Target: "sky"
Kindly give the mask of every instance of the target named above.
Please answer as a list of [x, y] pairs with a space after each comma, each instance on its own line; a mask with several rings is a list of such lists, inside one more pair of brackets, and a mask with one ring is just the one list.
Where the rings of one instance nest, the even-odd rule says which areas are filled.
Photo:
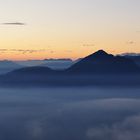
[[0, 59], [20, 60], [33, 59], [58, 58], [70, 58], [75, 59], [83, 57], [96, 51], [102, 49], [110, 53], [116, 54], [130, 52], [140, 53], [140, 0], [0, 0]]

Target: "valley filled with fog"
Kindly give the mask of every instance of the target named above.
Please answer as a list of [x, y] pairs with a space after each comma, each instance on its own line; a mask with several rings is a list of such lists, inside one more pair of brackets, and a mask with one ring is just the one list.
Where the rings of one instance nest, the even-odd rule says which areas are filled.
[[0, 110], [1, 114], [0, 119], [0, 139], [5, 140], [17, 140], [15, 139], [24, 140], [89, 140], [138, 140], [140, 137], [139, 133], [140, 129], [140, 88], [103, 88], [99, 87], [69, 88], [64, 88], [26, 88], [25, 89], [13, 88], [6, 89], [2, 88], [0, 90]]

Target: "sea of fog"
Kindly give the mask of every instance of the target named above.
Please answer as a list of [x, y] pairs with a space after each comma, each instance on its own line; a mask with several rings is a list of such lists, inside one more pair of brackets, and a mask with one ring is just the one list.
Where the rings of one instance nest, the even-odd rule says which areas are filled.
[[80, 88], [58, 88], [30, 89], [32, 88], [24, 89], [0, 89], [0, 140], [136, 140], [140, 139], [140, 88], [94, 88], [82, 87]]

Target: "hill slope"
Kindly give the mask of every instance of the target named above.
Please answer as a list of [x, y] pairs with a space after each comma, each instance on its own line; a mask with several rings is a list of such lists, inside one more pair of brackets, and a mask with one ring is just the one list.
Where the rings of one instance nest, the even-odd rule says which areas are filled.
[[16, 69], [22, 68], [24, 66], [19, 65], [14, 62], [5, 60], [1, 61], [0, 62], [0, 74], [4, 74]]
[[9, 73], [2, 76], [0, 76], [0, 86], [32, 86], [36, 87], [41, 86], [45, 87], [50, 86], [103, 86], [125, 86], [139, 86], [140, 84], [140, 68], [131, 60], [130, 59], [118, 56], [114, 56], [110, 54], [108, 54], [102, 50], [100, 50], [88, 56], [78, 62], [72, 66], [68, 69], [59, 71], [57, 70], [53, 70], [47, 67], [29, 67], [23, 68], [9, 72]]
[[100, 50], [86, 57], [72, 66], [68, 69], [67, 68], [67, 72], [72, 73], [74, 73], [79, 74], [77, 73], [86, 74], [115, 74], [134, 73], [138, 73], [140, 72], [140, 68], [130, 59], [119, 56], [114, 56], [110, 54], [108, 54], [104, 51], [102, 50]]

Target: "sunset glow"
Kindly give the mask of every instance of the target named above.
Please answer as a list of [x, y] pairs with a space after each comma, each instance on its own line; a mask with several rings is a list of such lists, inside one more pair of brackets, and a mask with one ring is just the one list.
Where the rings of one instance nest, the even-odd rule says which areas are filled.
[[100, 49], [104, 49], [106, 51], [110, 53], [116, 54], [128, 52], [134, 52], [139, 53], [140, 51], [140, 1], [136, 0], [58, 0], [11, 0], [0, 1], [0, 58], [0, 59], [17, 60], [37, 59], [54, 58], [70, 58], [75, 59], [83, 57]]

